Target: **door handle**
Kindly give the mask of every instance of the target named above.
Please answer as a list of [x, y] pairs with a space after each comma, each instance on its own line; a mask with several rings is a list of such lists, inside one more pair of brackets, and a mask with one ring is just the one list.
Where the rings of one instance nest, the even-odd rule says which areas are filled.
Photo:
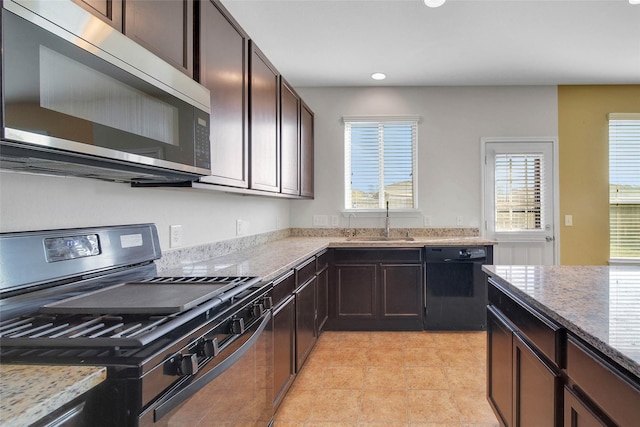
[[547, 242], [550, 242], [554, 241], [554, 237], [552, 236], [546, 236], [545, 239]]

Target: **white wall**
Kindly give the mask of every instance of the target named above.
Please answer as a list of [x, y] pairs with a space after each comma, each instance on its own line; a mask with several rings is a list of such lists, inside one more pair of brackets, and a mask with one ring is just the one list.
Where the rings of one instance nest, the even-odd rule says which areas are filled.
[[[297, 201], [291, 203], [291, 227], [311, 227], [313, 214], [339, 215], [340, 227], [347, 227], [347, 219], [340, 214], [344, 204], [343, 127], [341, 117], [351, 115], [417, 115], [422, 118], [418, 131], [419, 144], [418, 151], [419, 184], [418, 207], [424, 215], [432, 216], [432, 227], [455, 227], [457, 215], [463, 215], [465, 227], [479, 227], [481, 215], [481, 182], [480, 137], [495, 137], [557, 136], [557, 86], [530, 87], [379, 87], [347, 88], [302, 88], [296, 89], [315, 114], [315, 199], [311, 201]], [[422, 217], [392, 219], [392, 227], [423, 227]], [[381, 218], [358, 218], [351, 221], [354, 227], [382, 227], [383, 223]]]
[[[0, 232], [147, 222], [157, 223], [163, 251], [169, 249], [169, 224], [183, 225], [183, 247], [235, 238], [235, 221], [240, 218], [249, 222], [249, 235], [291, 227], [311, 227], [313, 214], [339, 215], [343, 207], [343, 115], [418, 115], [423, 118], [419, 126], [419, 209], [426, 215], [432, 216], [432, 225], [440, 227], [455, 226], [457, 215], [463, 215], [465, 226], [479, 226], [480, 210], [480, 138], [495, 136], [554, 136], [558, 134], [557, 115], [557, 90], [555, 86], [541, 87], [303, 88], [297, 90], [315, 112], [315, 201], [294, 201], [183, 189], [147, 189], [89, 179], [56, 177], [0, 172]], [[393, 220], [392, 227], [422, 227], [421, 217]], [[382, 226], [382, 219], [356, 219], [353, 226]], [[340, 226], [347, 226], [347, 219], [340, 215]]]
[[235, 195], [217, 192], [187, 189], [133, 188], [126, 184], [113, 183], [90, 179], [70, 178], [2, 172], [0, 176], [0, 228], [2, 232], [151, 222], [157, 224], [162, 250], [169, 250], [169, 225], [182, 224], [184, 247], [229, 239], [236, 236], [235, 219], [242, 219], [249, 222], [248, 235], [289, 228], [289, 200]]

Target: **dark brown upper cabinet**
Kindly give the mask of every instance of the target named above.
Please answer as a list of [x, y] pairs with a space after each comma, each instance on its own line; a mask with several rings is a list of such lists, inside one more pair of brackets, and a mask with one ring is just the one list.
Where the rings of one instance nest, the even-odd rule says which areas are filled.
[[139, 44], [143, 46], [189, 76], [193, 76], [193, 25], [194, 21], [193, 0], [147, 0], [143, 1], [125, 1], [123, 33]]
[[250, 40], [250, 85], [249, 89], [250, 105], [250, 185], [251, 189], [273, 192], [280, 192], [280, 149], [279, 126], [279, 73], [266, 57], [254, 43]]
[[122, 19], [123, 17], [123, 5], [122, 0], [71, 0], [94, 15], [118, 30], [118, 31], [122, 31], [123, 23]]
[[300, 195], [300, 104], [300, 98], [295, 91], [286, 81], [285, 79], [281, 78], [281, 118], [280, 122], [281, 128], [281, 173], [282, 193], [294, 195]]
[[199, 82], [210, 90], [211, 108], [211, 119], [210, 136], [212, 157], [211, 162], [212, 175], [201, 179], [202, 182], [244, 188], [248, 186], [248, 36], [218, 1], [204, 0], [196, 3], [196, 10], [199, 20], [196, 25], [199, 36], [196, 40], [197, 63], [195, 77]]
[[300, 191], [300, 195], [309, 198], [314, 198], [314, 115], [310, 108], [301, 100], [300, 107], [300, 117], [301, 129], [300, 134], [301, 143], [300, 147], [301, 151], [300, 157], [301, 161], [300, 172], [301, 187]]

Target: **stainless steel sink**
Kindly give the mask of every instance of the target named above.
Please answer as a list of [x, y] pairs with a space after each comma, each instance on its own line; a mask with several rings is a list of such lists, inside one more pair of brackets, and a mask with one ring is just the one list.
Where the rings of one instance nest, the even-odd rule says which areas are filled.
[[345, 240], [350, 241], [369, 241], [374, 242], [378, 241], [382, 242], [389, 241], [389, 242], [396, 241], [412, 241], [416, 240], [412, 237], [395, 237], [373, 236], [357, 236], [353, 237], [349, 237]]

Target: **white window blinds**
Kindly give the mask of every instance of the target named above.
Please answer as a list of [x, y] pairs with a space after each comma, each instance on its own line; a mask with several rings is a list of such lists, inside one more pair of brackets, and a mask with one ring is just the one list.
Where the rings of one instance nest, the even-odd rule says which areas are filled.
[[614, 259], [640, 259], [640, 114], [609, 114], [609, 171], [610, 193], [610, 257]]
[[384, 209], [388, 200], [390, 209], [415, 209], [417, 120], [395, 120], [391, 119], [359, 120], [345, 118], [345, 209]]
[[544, 198], [544, 153], [514, 153], [502, 154], [496, 153], [495, 160], [495, 232], [534, 230], [542, 230], [544, 208], [543, 204]]

